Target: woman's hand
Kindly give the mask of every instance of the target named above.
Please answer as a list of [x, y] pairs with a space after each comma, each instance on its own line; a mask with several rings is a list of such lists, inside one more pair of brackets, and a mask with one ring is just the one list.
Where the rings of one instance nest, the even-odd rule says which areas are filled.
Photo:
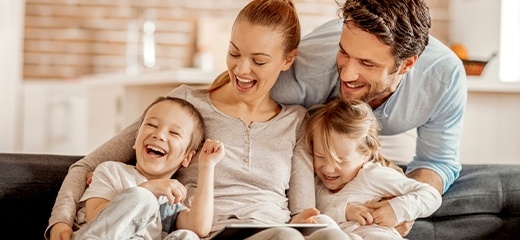
[[61, 222], [59, 222], [57, 223], [51, 227], [50, 232], [50, 240], [71, 240], [72, 236], [72, 229], [68, 224]]
[[87, 177], [86, 182], [87, 186], [89, 186], [91, 184], [93, 175], [93, 171], [91, 171], [87, 173]]
[[312, 217], [318, 216], [320, 213], [320, 211], [315, 208], [310, 208], [304, 210], [292, 218], [290, 223], [316, 223], [316, 220]]

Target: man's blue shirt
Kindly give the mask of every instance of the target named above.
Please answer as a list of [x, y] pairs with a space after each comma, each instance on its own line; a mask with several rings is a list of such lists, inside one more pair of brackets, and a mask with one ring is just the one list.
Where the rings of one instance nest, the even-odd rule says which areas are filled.
[[[459, 149], [462, 135], [463, 123], [463, 116], [466, 104], [467, 94], [466, 76], [462, 63], [450, 49], [433, 37], [430, 37], [428, 45], [414, 66], [403, 78], [397, 89], [386, 102], [373, 111], [381, 125], [381, 135], [395, 135], [417, 127], [417, 137], [416, 154], [407, 167], [407, 173], [419, 168], [426, 168], [437, 172], [443, 180], [445, 192], [458, 177], [461, 169]], [[338, 51], [342, 25], [341, 20], [333, 20], [319, 27], [302, 39], [299, 48], [299, 54], [292, 68], [282, 73], [270, 94], [277, 102], [287, 104], [299, 104], [307, 107], [324, 102], [331, 97], [338, 95], [338, 82], [339, 76], [336, 65], [336, 55]]]

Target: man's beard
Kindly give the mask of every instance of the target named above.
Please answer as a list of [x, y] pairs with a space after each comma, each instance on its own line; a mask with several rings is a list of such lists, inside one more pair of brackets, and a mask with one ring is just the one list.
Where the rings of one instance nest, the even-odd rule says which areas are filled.
[[[391, 94], [391, 88], [397, 78], [397, 77], [396, 73], [392, 75], [385, 79], [384, 83], [377, 83], [377, 84], [373, 86], [371, 85], [365, 84], [365, 86], [369, 86], [368, 92], [367, 92], [358, 99], [361, 100], [367, 103], [369, 103], [379, 98], [380, 98], [385, 94]], [[340, 90], [340, 97], [344, 99], [351, 99], [352, 97], [347, 96], [343, 94], [343, 91], [341, 87]]]

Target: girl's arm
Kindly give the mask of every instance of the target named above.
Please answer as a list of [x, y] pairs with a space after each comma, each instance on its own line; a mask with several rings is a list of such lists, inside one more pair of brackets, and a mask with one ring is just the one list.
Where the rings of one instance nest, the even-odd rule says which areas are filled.
[[191, 230], [201, 237], [208, 235], [211, 229], [213, 217], [214, 193], [214, 169], [216, 164], [224, 157], [225, 153], [224, 145], [218, 141], [207, 139], [200, 152], [198, 159], [199, 164], [198, 166], [199, 170], [198, 177], [197, 186], [191, 208], [180, 212], [176, 224], [177, 229], [187, 229]]
[[[380, 204], [383, 211], [375, 210], [373, 214], [375, 220], [378, 216], [387, 213], [394, 212], [397, 223], [405, 221], [413, 221], [420, 217], [427, 217], [436, 211], [440, 206], [442, 202], [442, 197], [436, 189], [428, 184], [419, 182], [413, 179], [409, 178], [394, 170], [386, 167], [381, 167], [367, 174], [368, 179], [372, 179], [371, 184], [376, 190], [388, 196], [396, 196], [388, 200], [382, 201], [376, 205]], [[384, 208], [384, 204], [391, 207], [391, 212], [388, 207]], [[379, 217], [384, 219], [383, 215]]]

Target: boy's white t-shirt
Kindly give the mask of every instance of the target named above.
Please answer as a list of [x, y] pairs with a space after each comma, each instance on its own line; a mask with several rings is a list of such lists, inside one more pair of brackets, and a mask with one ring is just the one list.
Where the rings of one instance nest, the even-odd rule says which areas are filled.
[[[101, 163], [95, 170], [91, 183], [83, 195], [80, 200], [80, 209], [77, 214], [76, 219], [77, 224], [82, 225], [86, 223], [85, 206], [86, 200], [96, 197], [97, 198], [103, 198], [112, 201], [118, 193], [128, 188], [137, 186], [142, 183], [148, 181], [133, 165], [129, 165], [121, 162], [107, 161], [108, 162]], [[167, 201], [166, 197], [161, 197], [157, 200], [159, 205]]]

